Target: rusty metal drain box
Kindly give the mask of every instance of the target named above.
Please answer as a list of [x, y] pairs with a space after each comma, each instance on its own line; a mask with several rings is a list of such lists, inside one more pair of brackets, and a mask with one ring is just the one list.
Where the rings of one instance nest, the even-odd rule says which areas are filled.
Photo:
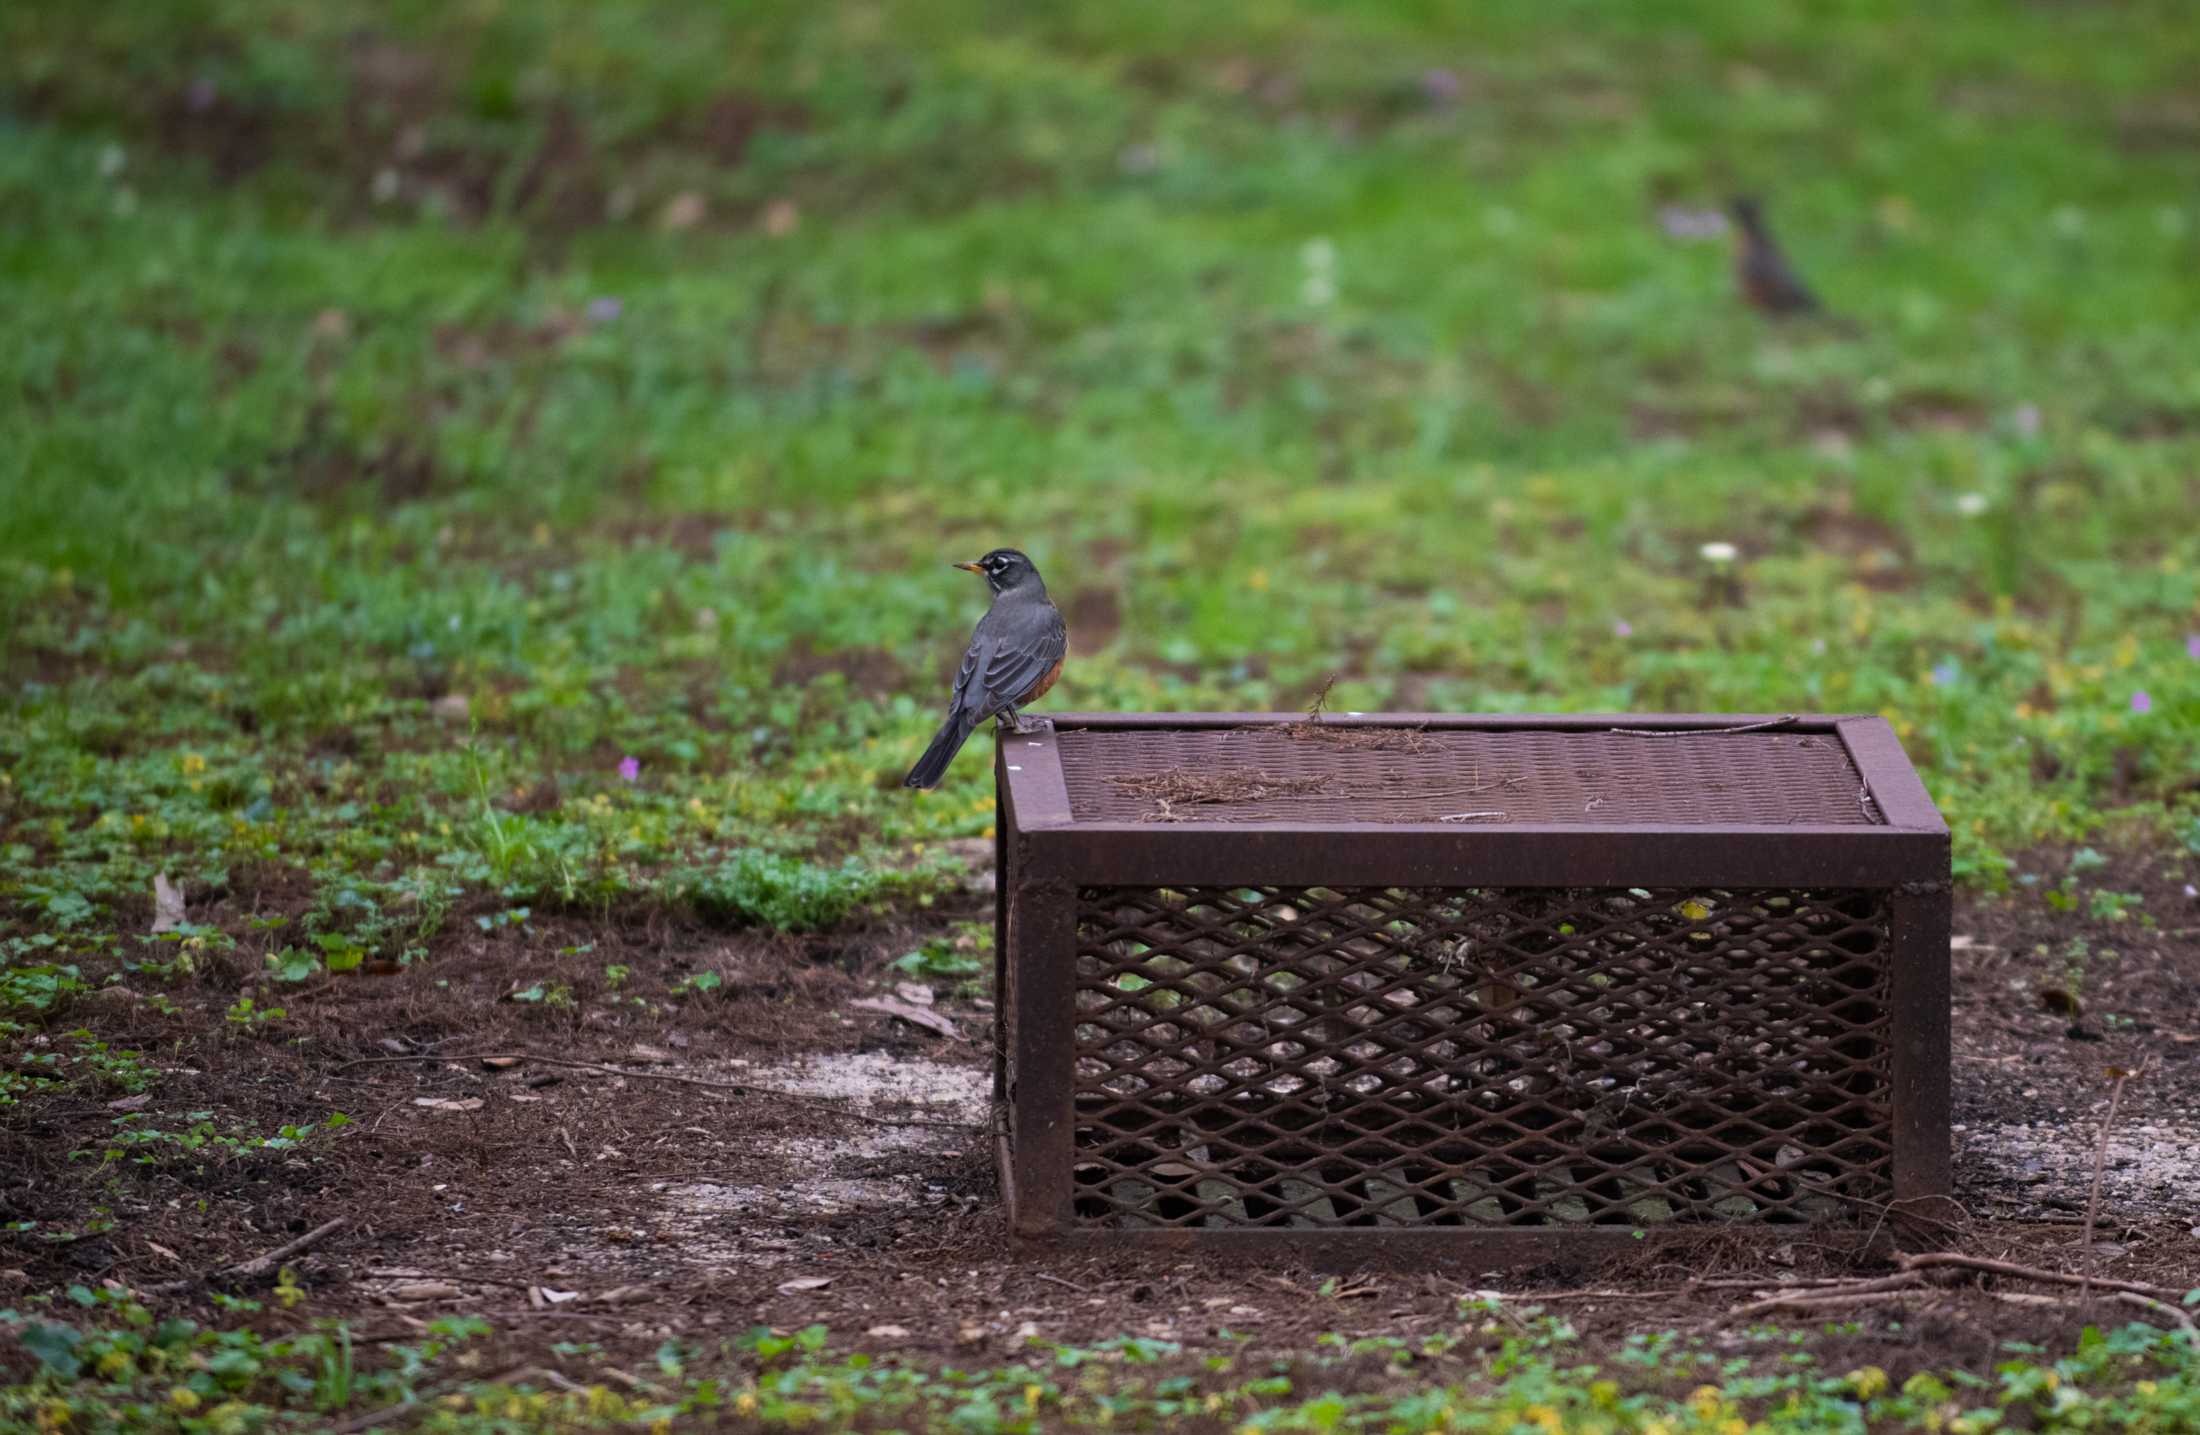
[[1012, 1232], [1020, 1238], [1096, 1246], [1151, 1244], [1356, 1254], [1424, 1250], [1500, 1262], [1714, 1226], [1873, 1223], [1893, 1204], [1949, 1191], [1949, 836], [1887, 723], [1872, 717], [1348, 715], [1070, 714], [999, 741], [996, 1090], [1001, 1174]]

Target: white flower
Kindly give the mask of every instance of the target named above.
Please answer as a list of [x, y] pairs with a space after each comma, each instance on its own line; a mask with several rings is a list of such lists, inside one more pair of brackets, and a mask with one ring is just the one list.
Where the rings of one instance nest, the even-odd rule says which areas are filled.
[[1705, 542], [1698, 551], [1704, 560], [1716, 566], [1723, 566], [1733, 562], [1739, 557], [1739, 550], [1733, 543], [1721, 541]]
[[1989, 501], [1985, 494], [1974, 492], [1961, 494], [1956, 500], [1955, 507], [1959, 514], [1968, 518], [1975, 518], [1986, 512], [1989, 506]]

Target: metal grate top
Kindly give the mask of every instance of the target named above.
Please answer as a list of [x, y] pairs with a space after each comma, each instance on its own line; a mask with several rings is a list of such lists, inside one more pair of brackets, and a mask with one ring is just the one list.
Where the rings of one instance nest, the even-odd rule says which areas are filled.
[[1685, 733], [1565, 729], [1431, 728], [1274, 724], [1215, 728], [1063, 728], [1056, 735], [1072, 817], [1079, 822], [1382, 823], [1568, 824], [1589, 826], [1676, 825], [1878, 825], [1884, 820], [1839, 734], [1797, 729]]

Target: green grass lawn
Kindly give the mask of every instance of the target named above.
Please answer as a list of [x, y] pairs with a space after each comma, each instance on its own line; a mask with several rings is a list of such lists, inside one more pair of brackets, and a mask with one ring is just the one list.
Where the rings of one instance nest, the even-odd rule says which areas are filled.
[[[1883, 711], [1955, 827], [1958, 874], [1977, 891], [2040, 877], [2037, 855], [2079, 845], [2200, 862], [2200, 203], [2200, 31], [2180, 4], [1883, 3], [1095, 6], [151, 0], [0, 8], [0, 1021], [10, 1046], [98, 1023], [82, 996], [120, 973], [154, 988], [212, 962], [266, 964], [270, 990], [361, 965], [429, 961], [451, 924], [523, 908], [626, 919], [649, 907], [792, 931], [927, 901], [949, 841], [988, 833], [991, 788], [981, 739], [935, 795], [902, 791], [983, 592], [945, 564], [1008, 543], [1033, 553], [1070, 620], [1073, 659], [1050, 708], [1298, 708], [1330, 676], [1340, 709]], [[1675, 222], [1741, 188], [1764, 194], [1792, 256], [1844, 322], [1773, 325], [1736, 302], [1724, 245]], [[158, 873], [192, 897], [249, 882], [284, 894], [254, 920], [146, 936]], [[44, 1100], [54, 1073], [9, 1065], [0, 1101]]]

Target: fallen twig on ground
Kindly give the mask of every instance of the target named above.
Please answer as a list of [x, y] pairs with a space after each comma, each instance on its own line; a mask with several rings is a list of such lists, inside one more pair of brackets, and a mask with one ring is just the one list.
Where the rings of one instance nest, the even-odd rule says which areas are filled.
[[1666, 1299], [1685, 1294], [1685, 1288], [1669, 1288], [1634, 1290], [1580, 1288], [1554, 1291], [1526, 1291], [1507, 1294], [1505, 1298], [1527, 1304], [1544, 1301], [1589, 1299], [1648, 1300]]
[[1916, 1254], [1898, 1254], [1895, 1260], [1906, 1270], [1919, 1270], [1937, 1267], [1955, 1267], [2055, 1284], [2078, 1286], [2092, 1285], [2106, 1290], [2123, 1291], [2160, 1298], [2179, 1299], [2184, 1292], [2141, 1282], [2116, 1280], [2103, 1277], [2087, 1277], [1995, 1259], [1950, 1252], [1931, 1252]]
[[2105, 1176], [2105, 1170], [2111, 1133], [2125, 1088], [2134, 1073], [2120, 1068], [2112, 1068], [2114, 1079], [2107, 1108], [2100, 1128], [2080, 1247], [2081, 1259], [2086, 1263], [2088, 1279], [2082, 1284], [2081, 1289], [2089, 1288], [2093, 1249], [2093, 1238]]
[[2134, 1292], [2120, 1291], [2113, 1293], [2114, 1298], [2120, 1302], [2144, 1308], [2168, 1317], [2178, 1325], [2196, 1346], [2200, 1346], [2200, 1327], [2186, 1311], [2178, 1306]]
[[1689, 1289], [1737, 1289], [1760, 1290], [1787, 1287], [1798, 1289], [1847, 1286], [1861, 1280], [1877, 1279], [1873, 1277], [1839, 1276], [1821, 1276], [1817, 1277], [1794, 1277], [1784, 1280], [1739, 1277], [1691, 1279], [1688, 1283]]
[[205, 1274], [166, 1282], [145, 1289], [151, 1292], [174, 1292], [216, 1279], [254, 1278], [275, 1271], [282, 1261], [305, 1251], [348, 1224], [348, 1217], [338, 1216], [296, 1238], [261, 1255]]
[[1823, 1287], [1784, 1293], [1734, 1308], [1722, 1319], [1730, 1321], [1783, 1311], [1847, 1307], [1880, 1303], [1890, 1297], [1922, 1292], [1929, 1289], [1922, 1273], [1906, 1272], [1897, 1276], [1860, 1280], [1833, 1287]]

